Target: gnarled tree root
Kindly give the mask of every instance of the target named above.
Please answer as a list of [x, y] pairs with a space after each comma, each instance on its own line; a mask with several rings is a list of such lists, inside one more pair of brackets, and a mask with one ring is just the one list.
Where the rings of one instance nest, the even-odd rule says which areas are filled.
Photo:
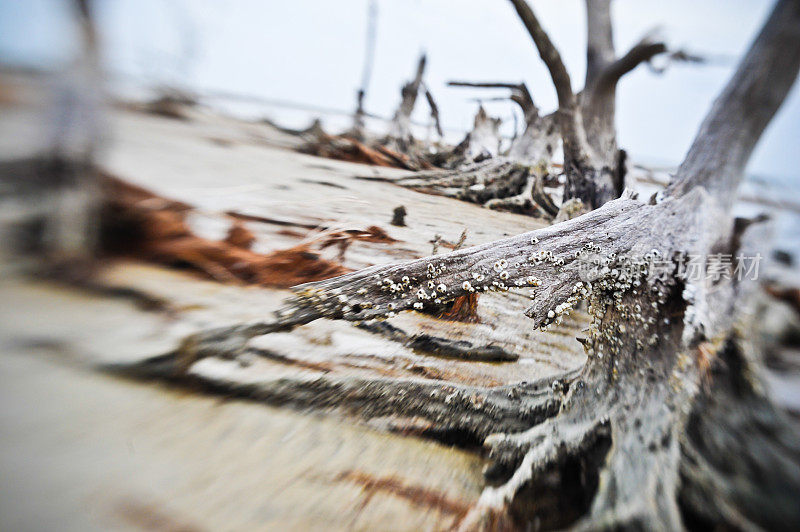
[[[542, 473], [580, 456], [602, 456], [601, 460], [589, 460], [577, 482], [585, 507], [540, 525], [552, 528], [673, 530], [700, 523], [723, 528], [778, 527], [792, 529], [800, 526], [800, 512], [793, 500], [800, 491], [800, 456], [796, 431], [772, 406], [759, 389], [760, 358], [757, 350], [744, 347], [750, 282], [738, 276], [710, 276], [710, 255], [754, 249], [730, 213], [749, 155], [800, 72], [800, 0], [780, 0], [711, 111], [668, 189], [645, 203], [627, 194], [588, 214], [542, 230], [432, 258], [372, 268], [297, 288], [297, 297], [275, 323], [257, 325], [262, 330], [294, 326], [321, 317], [359, 321], [446, 302], [463, 295], [493, 289], [533, 287], [531, 307], [525, 313], [542, 329], [560, 320], [579, 300], [587, 298], [594, 321], [585, 345], [588, 359], [581, 376], [569, 384], [558, 412], [546, 425], [519, 436], [492, 437], [496, 456], [520, 464], [504, 485], [490, 487], [461, 524], [467, 528], [507, 527], [514, 519], [535, 523], [547, 501], [519, 495], [545, 480]], [[577, 104], [569, 76], [555, 48], [525, 0], [512, 2], [538, 47], [556, 85], [566, 153], [579, 147]], [[705, 258], [696, 277], [680, 269], [684, 259], [695, 254]], [[726, 364], [727, 377], [708, 373], [713, 364]], [[525, 514], [519, 502], [525, 497], [533, 510]], [[667, 269], [657, 275], [655, 258]], [[710, 377], [718, 377], [710, 390], [704, 389]]]
[[[585, 344], [589, 361], [579, 377], [549, 384], [556, 399], [566, 389], [564, 400], [556, 400], [557, 414], [542, 427], [529, 428], [550, 416], [545, 415], [518, 430], [493, 430], [502, 424], [486, 421], [492, 432], [525, 432], [517, 436], [495, 436], [488, 439], [492, 456], [507, 467], [494, 470], [497, 479], [506, 471], [515, 471], [502, 487], [492, 486], [462, 524], [476, 527], [507, 512], [510, 517], [529, 522], [545, 514], [547, 527], [679, 529], [689, 520], [680, 509], [691, 508], [694, 496], [679, 497], [689, 474], [681, 472], [681, 446], [709, 369], [726, 338], [735, 337], [750, 284], [733, 277], [714, 283], [707, 277], [691, 278], [676, 271], [680, 258], [687, 254], [705, 255], [710, 250], [744, 251], [757, 240], [737, 235], [722, 206], [701, 187], [683, 195], [645, 204], [630, 195], [608, 203], [602, 208], [567, 222], [485, 245], [400, 264], [373, 267], [344, 276], [297, 287], [295, 300], [272, 322], [206, 332], [194, 338], [195, 344], [184, 346], [190, 362], [197, 357], [244, 350], [249, 337], [287, 329], [322, 317], [361, 321], [427, 305], [439, 305], [460, 296], [486, 290], [533, 287], [531, 306], [526, 313], [539, 328], [555, 323], [581, 299], [587, 298], [594, 321]], [[699, 495], [711, 490], [730, 508], [758, 507], [757, 500], [786, 523], [797, 523], [797, 516], [758, 496], [759, 477], [745, 467], [736, 482], [747, 488], [694, 480]], [[794, 471], [799, 458], [785, 444], [773, 445], [775, 458], [765, 462], [750, 456], [777, 487], [796, 493], [798, 480], [777, 469]], [[576, 494], [577, 510], [561, 514], [553, 511], [553, 498], [531, 499], [529, 493], [548, 493], [543, 485], [552, 474], [564, 478], [565, 466], [583, 462], [563, 492]], [[744, 414], [758, 420], [740, 424], [768, 436], [771, 425], [782, 424], [767, 407]], [[724, 526], [738, 526], [722, 503], [701, 515]], [[739, 381], [759, 372], [756, 359], [749, 358], [748, 365], [732, 368]], [[438, 423], [461, 415], [445, 400]], [[649, 260], [663, 256], [667, 270], [658, 276], [653, 262], [637, 262], [642, 255]], [[337, 388], [334, 393], [359, 397], [356, 390]], [[529, 401], [523, 398], [512, 408], [525, 411]], [[745, 517], [757, 524], [764, 518], [748, 513]], [[747, 502], [726, 503], [734, 494]], [[404, 408], [399, 400], [387, 408]]]
[[[500, 515], [517, 524], [536, 521], [546, 529], [569, 527], [584, 530], [659, 530], [732, 528], [739, 529], [784, 529], [800, 522], [796, 498], [800, 490], [800, 442], [796, 425], [764, 396], [753, 377], [758, 373], [759, 360], [745, 358], [741, 343], [734, 337], [724, 342], [708, 376], [702, 361], [682, 354], [663, 364], [669, 349], [659, 348], [642, 354], [638, 367], [590, 360], [582, 375], [572, 382], [557, 415], [522, 433], [490, 435], [485, 442], [496, 465], [488, 470], [489, 480], [514, 466], [513, 473], [501, 486], [489, 487], [460, 524], [461, 530], [489, 530]], [[585, 491], [578, 501], [589, 501], [582, 512], [558, 514], [547, 491], [562, 495], [576, 489]], [[572, 460], [582, 463], [581, 484], [568, 489], [563, 486]], [[608, 375], [606, 382], [596, 386], [599, 375]], [[680, 331], [674, 330], [672, 339], [680, 339]], [[553, 475], [560, 478], [553, 488]], [[595, 391], [585, 385], [592, 381]]]
[[454, 170], [433, 170], [391, 180], [395, 184], [427, 193], [440, 195], [482, 205], [488, 208], [547, 218], [552, 218], [557, 214], [558, 208], [543, 188], [543, 182], [546, 177], [546, 171], [542, 168], [535, 168], [529, 165], [500, 158], [494, 158], [469, 164]]
[[[478, 448], [488, 435], [495, 432], [520, 431], [555, 414], [560, 404], [559, 394], [553, 391], [548, 380], [494, 387], [481, 387], [424, 379], [363, 378], [340, 376], [330, 373], [312, 377], [282, 378], [246, 383], [206, 376], [202, 373], [187, 373], [179, 356], [173, 353], [135, 364], [119, 364], [104, 366], [106, 371], [134, 378], [163, 380], [179, 385], [199, 387], [210, 393], [215, 393], [278, 405], [343, 412], [366, 420], [389, 420], [387, 428], [416, 434], [446, 443], [468, 448]], [[258, 350], [248, 350], [250, 355], [263, 356]], [[228, 364], [239, 365], [235, 360]]]

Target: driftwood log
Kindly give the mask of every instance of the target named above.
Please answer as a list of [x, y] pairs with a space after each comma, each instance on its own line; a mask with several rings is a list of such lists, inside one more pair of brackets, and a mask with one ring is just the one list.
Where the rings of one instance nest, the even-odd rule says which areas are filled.
[[[754, 317], [749, 310], [753, 282], [735, 275], [730, 264], [717, 276], [713, 261], [702, 259], [694, 276], [682, 268], [688, 257], [756, 253], [761, 225], [734, 221], [730, 210], [752, 149], [791, 88], [800, 68], [800, 0], [780, 0], [704, 121], [684, 161], [666, 192], [647, 199], [627, 193], [584, 215], [544, 229], [447, 254], [386, 266], [378, 266], [295, 288], [296, 296], [272, 321], [211, 330], [188, 338], [181, 354], [186, 360], [241, 351], [250, 338], [325, 318], [362, 322], [402, 311], [435, 308], [461, 296], [491, 290], [530, 289], [532, 302], [527, 311], [533, 326], [545, 329], [585, 299], [594, 322], [583, 341], [589, 359], [580, 374], [492, 392], [466, 387], [442, 399], [417, 382], [360, 383], [341, 397], [356, 397], [370, 408], [421, 416], [447, 427], [470, 431], [487, 446], [495, 465], [486, 472], [491, 484], [460, 525], [465, 529], [499, 528], [537, 520], [545, 528], [676, 530], [686, 527], [753, 529], [800, 525], [800, 439], [785, 417], [765, 397], [760, 378], [762, 365], [759, 347], [747, 334]], [[577, 101], [560, 58], [523, 0], [512, 0], [542, 53], [558, 89], [566, 152], [580, 136]], [[571, 167], [573, 187], [578, 178], [596, 182], [598, 168], [591, 159]], [[600, 186], [588, 200], [594, 204], [609, 191]], [[595, 49], [590, 39], [590, 50], [606, 63], [605, 48]], [[398, 389], [406, 390], [402, 402], [390, 399]], [[615, 73], [632, 63], [615, 60]], [[563, 500], [575, 503], [567, 510]]]

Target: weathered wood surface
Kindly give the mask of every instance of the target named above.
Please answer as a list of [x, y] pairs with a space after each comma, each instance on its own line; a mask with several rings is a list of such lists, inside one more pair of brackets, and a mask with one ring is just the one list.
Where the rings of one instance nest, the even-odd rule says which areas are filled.
[[[748, 528], [800, 522], [800, 514], [788, 494], [800, 491], [800, 449], [796, 444], [797, 430], [764, 395], [759, 384], [763, 370], [763, 354], [751, 338], [753, 282], [732, 276], [721, 279], [706, 274], [713, 253], [754, 253], [766, 239], [746, 221], [733, 219], [731, 208], [751, 150], [788, 92], [800, 69], [800, 1], [780, 0], [707, 117], [671, 187], [647, 200], [629, 192], [592, 212], [548, 228], [435, 257], [364, 269], [348, 275], [295, 287], [296, 297], [274, 318], [261, 323], [209, 330], [188, 340], [177, 355], [191, 361], [211, 356], [241, 356], [250, 337], [295, 328], [322, 318], [358, 321], [394, 316], [397, 311], [436, 308], [454, 298], [474, 293], [540, 286], [526, 312], [542, 329], [558, 323], [584, 298], [594, 319], [585, 343], [588, 360], [579, 375], [555, 380], [550, 391], [539, 382], [523, 387], [521, 410], [546, 416], [525, 432], [512, 429], [484, 438], [495, 464], [488, 474], [503, 484], [489, 487], [459, 525], [463, 530], [492, 529], [544, 517], [548, 527], [576, 526], [582, 529], [678, 529], [694, 521], [725, 527]], [[547, 64], [558, 93], [567, 162], [567, 197], [571, 171], [590, 178], [593, 169], [568, 156], [585, 141], [569, 79], [560, 57], [525, 1], [512, 1]], [[581, 507], [572, 514], [560, 513], [529, 493], [544, 489], [547, 472], [561, 472], [561, 495], [574, 489], [583, 494]], [[720, 401], [702, 382], [716, 370], [718, 393], [739, 404], [733, 419], [721, 408], [703, 409], [710, 401]], [[681, 273], [679, 263], [691, 256], [705, 257], [698, 277]], [[582, 460], [581, 480], [568, 482], [565, 464], [572, 460]], [[505, 412], [503, 399], [482, 393], [491, 413]], [[457, 401], [449, 417], [467, 420], [472, 408]], [[605, 188], [594, 182], [590, 204], [596, 208]], [[728, 446], [729, 457], [720, 460], [715, 451], [727, 440], [741, 443]], [[652, 261], [663, 257], [669, 269], [654, 276]], [[590, 272], [581, 267], [581, 254], [595, 255]], [[693, 427], [704, 425], [714, 434], [692, 437]], [[405, 384], [401, 390], [415, 399], [423, 390]], [[752, 452], [761, 440], [775, 439], [775, 446], [760, 445], [760, 453]], [[556, 413], [547, 418], [551, 401], [560, 404]], [[424, 408], [418, 412], [438, 423]], [[765, 516], [762, 502], [770, 502]]]
[[[534, 330], [523, 313], [528, 297], [491, 294], [479, 298], [479, 324], [446, 323], [424, 314], [407, 313], [387, 321], [407, 333], [503, 349], [519, 358], [512, 362], [471, 362], [414, 349], [348, 323], [321, 320], [290, 332], [253, 340], [250, 351], [238, 359], [206, 358], [188, 366], [186, 383], [205, 383], [182, 394], [112, 378], [105, 371], [137, 368], [162, 378], [174, 376], [152, 361], [175, 350], [185, 335], [214, 326], [260, 320], [277, 310], [290, 291], [219, 284], [185, 273], [129, 262], [114, 262], [100, 271], [92, 289], [66, 289], [55, 285], [8, 282], [2, 285], [2, 372], [7, 432], [3, 431], [4, 516], [17, 516], [8, 526], [24, 523], [73, 523], [82, 530], [129, 522], [136, 526], [147, 513], [170, 525], [218, 528], [263, 525], [306, 527], [322, 523], [334, 528], [379, 527], [388, 522], [410, 529], [450, 527], [477, 499], [483, 482], [481, 458], [433, 443], [385, 432], [422, 435], [467, 447], [476, 446], [495, 427], [518, 426], [521, 430], [546, 412], [550, 391], [530, 392], [522, 385], [579, 368], [586, 357], [575, 338], [588, 323], [579, 313], [548, 336]], [[344, 264], [353, 269], [429, 255], [436, 235], [455, 242], [466, 227], [470, 246], [542, 226], [534, 220], [407, 190], [386, 182], [367, 182], [356, 177], [377, 172], [390, 177], [407, 174], [301, 155], [289, 150], [296, 140], [260, 124], [248, 124], [192, 110], [191, 120], [177, 121], [131, 111], [111, 114], [116, 139], [102, 164], [115, 175], [198, 208], [188, 219], [195, 231], [210, 238], [223, 237], [233, 220], [222, 213], [233, 210], [257, 236], [256, 250], [284, 248], [322, 231], [380, 225], [401, 242], [392, 245], [355, 243], [346, 251]], [[385, 394], [387, 381], [405, 381], [434, 396], [426, 407], [429, 417], [403, 416], [393, 405], [407, 402], [400, 387], [388, 403], [376, 403], [369, 390]], [[273, 404], [291, 404], [333, 414], [328, 418], [195, 397], [210, 390]], [[20, 138], [37, 139], [32, 116], [15, 108], [4, 112], [0, 127]], [[471, 405], [475, 419], [455, 419], [448, 430], [432, 429], [431, 419], [448, 421], [451, 404]], [[541, 410], [518, 411], [519, 396], [542, 395]], [[389, 225], [396, 206], [407, 208], [406, 228]], [[74, 488], [58, 505], [44, 504], [65, 483]], [[486, 396], [495, 395], [507, 405], [499, 410], [480, 409]], [[362, 399], [347, 400], [341, 391], [364, 392]], [[209, 474], [220, 480], [208, 487]], [[47, 444], [61, 437], [58, 448]], [[172, 474], [184, 480], [163, 480]], [[85, 504], [96, 513], [82, 513]]]

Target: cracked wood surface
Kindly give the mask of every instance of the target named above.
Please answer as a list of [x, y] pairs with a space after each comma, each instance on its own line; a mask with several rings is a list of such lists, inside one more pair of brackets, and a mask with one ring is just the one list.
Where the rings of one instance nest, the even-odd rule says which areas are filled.
[[[279, 308], [288, 291], [253, 289], [204, 281], [193, 275], [135, 263], [117, 262], [104, 269], [92, 291], [76, 290], [42, 283], [3, 284], [3, 320], [3, 377], [14, 380], [8, 412], [23, 412], [33, 396], [57, 394], [59, 401], [40, 401], [37, 415], [14, 421], [19, 438], [2, 440], [5, 450], [37, 430], [44, 438], [55, 429], [48, 422], [54, 415], [101, 434], [138, 441], [141, 460], [154, 464], [150, 471], [183, 472], [186, 482], [173, 488], [179, 499], [170, 501], [163, 491], [148, 488], [150, 472], [131, 473], [130, 462], [75, 435], [60, 448], [29, 447], [56, 467], [65, 462], [75, 465], [50, 476], [19, 445], [6, 457], [31, 466], [14, 466], [31, 480], [28, 492], [9, 485], [7, 501], [37, 500], [56, 483], [71, 480], [87, 488], [75, 491], [111, 523], [140, 518], [144, 509], [168, 523], [195, 524], [187, 515], [194, 504], [208, 462], [220, 469], [226, 459], [243, 464], [217, 470], [228, 482], [205, 491], [204, 507], [213, 512], [224, 500], [231, 513], [195, 513], [200, 523], [239, 526], [264, 518], [258, 506], [265, 499], [232, 495], [298, 472], [285, 465], [300, 462], [304, 456], [264, 458], [266, 451], [248, 439], [264, 425], [297, 427], [293, 442], [313, 456], [328, 456], [341, 447], [349, 449], [316, 480], [303, 477], [287, 492], [266, 492], [272, 511], [266, 521], [295, 527], [322, 522], [339, 529], [405, 521], [409, 529], [450, 527], [460, 516], [448, 509], [470, 506], [478, 497], [483, 461], [433, 443], [387, 435], [386, 431], [474, 447], [491, 431], [521, 428], [553, 412], [551, 378], [579, 368], [585, 357], [576, 339], [588, 321], [578, 313], [547, 337], [533, 330], [524, 315], [525, 296], [484, 295], [478, 305], [481, 324], [448, 323], [423, 314], [406, 314], [387, 321], [409, 334], [498, 347], [519, 357], [515, 362], [469, 362], [414, 349], [345, 323], [321, 320], [289, 332], [254, 339], [242, 358], [206, 358], [188, 367], [188, 380], [205, 388], [188, 388], [177, 402], [161, 388], [128, 384], [90, 370], [124, 367], [157, 370], [159, 356], [174, 351], [186, 334], [212, 326], [260, 320]], [[354, 268], [428, 255], [435, 233], [455, 241], [466, 226], [468, 245], [496, 239], [541, 225], [527, 217], [495, 212], [406, 190], [384, 182], [368, 183], [354, 178], [374, 169], [310, 157], [286, 150], [294, 140], [266, 127], [200, 113], [180, 122], [137, 113], [116, 112], [110, 116], [119, 139], [108, 154], [106, 168], [123, 178], [198, 207], [188, 218], [193, 230], [212, 239], [224, 235], [232, 221], [223, 212], [232, 211], [258, 238], [255, 248], [264, 251], [286, 247], [325, 231], [365, 227], [377, 223], [401, 241], [393, 245], [355, 243], [345, 254], [345, 265]], [[193, 396], [202, 389], [269, 402], [331, 412], [325, 436], [316, 427], [318, 418], [292, 414], [278, 424], [279, 411], [268, 409], [256, 424], [246, 422], [265, 406], [234, 404], [224, 410], [231, 423], [217, 430], [202, 419], [215, 402]], [[47, 512], [17, 514], [38, 523], [76, 523], [76, 528], [92, 528], [75, 509], [78, 502], [70, 498]], [[75, 458], [83, 447], [118, 465], [107, 469], [108, 474], [134, 478], [127, 489]], [[0, 126], [23, 137], [35, 122], [15, 109], [4, 115]], [[192, 448], [204, 453], [204, 461], [174, 456], [182, 435], [192, 434]], [[366, 484], [400, 488], [368, 496], [351, 471], [374, 478]], [[302, 490], [315, 490], [326, 503], [309, 502], [309, 512], [295, 512]], [[406, 228], [390, 227], [391, 212], [400, 203], [408, 209]], [[258, 476], [264, 469], [236, 459], [238, 446], [251, 449], [253, 460], [270, 470], [269, 478]], [[437, 396], [428, 402], [403, 400], [414, 389]], [[520, 399], [537, 396], [541, 408], [519, 409]], [[278, 428], [262, 432], [259, 441], [286, 436]], [[434, 494], [433, 500], [457, 501], [443, 509], [419, 494]], [[453, 407], [465, 408], [471, 419], [448, 416]], [[142, 426], [162, 427], [158, 437], [147, 432], [135, 437]], [[93, 494], [98, 488], [122, 502], [99, 500]], [[225, 433], [225, 453], [212, 446]], [[406, 175], [403, 171], [381, 170], [382, 175]], [[354, 419], [364, 425], [348, 433]], [[348, 509], [336, 517], [329, 508]], [[410, 403], [405, 415], [395, 407]]]
[[[743, 361], [731, 374], [735, 377], [762, 371], [759, 357], [746, 355], [741, 333], [748, 319], [740, 307], [748, 305], [747, 281], [696, 279], [670, 270], [664, 278], [647, 278], [647, 266], [629, 272], [621, 269], [636, 247], [662, 243], [644, 256], [662, 256], [675, 267], [686, 254], [705, 256], [720, 250], [739, 251], [742, 238], [729, 211], [751, 149], [781, 103], [800, 68], [799, 1], [781, 0], [702, 126], [673, 187], [646, 203], [629, 194], [579, 218], [549, 228], [438, 257], [373, 268], [296, 288], [297, 297], [275, 320], [244, 331], [218, 330], [195, 340], [201, 348], [230, 349], [218, 341], [234, 332], [242, 337], [307, 323], [321, 317], [355, 320], [394, 315], [396, 311], [440, 304], [465, 293], [518, 286], [537, 286], [542, 275], [549, 292], [533, 295], [534, 303], [527, 313], [541, 326], [556, 325], [580, 298], [590, 297], [589, 312], [594, 318], [590, 339], [585, 343], [589, 358], [579, 377], [566, 383], [568, 391], [557, 414], [543, 423], [554, 427], [553, 438], [515, 441], [510, 447], [525, 455], [510, 460], [514, 472], [500, 488], [489, 487], [459, 525], [465, 530], [497, 528], [504, 518], [528, 522], [536, 513], [520, 516], [513, 506], [525, 503], [523, 488], [540, 483], [543, 472], [591, 450], [595, 427], [609, 425], [612, 445], [603, 463], [588, 472], [599, 476], [595, 486], [583, 485], [591, 506], [571, 517], [564, 516], [549, 526], [575, 525], [581, 529], [676, 529], [700, 515], [717, 525], [740, 527], [751, 522], [764, 523], [764, 518], [751, 511], [739, 520], [727, 511], [731, 497], [725, 484], [718, 485], [712, 513], [703, 509], [710, 499], [703, 496], [717, 471], [698, 471], [698, 460], [688, 466], [676, 440], [686, 432], [688, 418], [704, 395], [700, 383], [709, 367], [726, 356]], [[572, 95], [568, 77], [558, 55], [527, 4], [523, 0], [513, 2], [549, 68], [557, 88], [562, 113], [576, 106], [563, 104]], [[746, 468], [743, 495], [746, 504], [755, 508], [763, 475], [775, 480], [783, 474], [777, 462], [798, 463], [797, 449], [783, 448], [766, 457], [746, 456], [755, 466]], [[597, 275], [576, 283], [579, 269], [572, 264], [584, 250], [602, 254]], [[769, 423], [785, 426], [774, 406], [765, 414], [741, 397], [741, 428], [766, 415]], [[785, 523], [800, 521], [798, 513], [774, 500], [769, 507]], [[766, 427], [742, 438], [756, 438], [774, 431]], [[786, 478], [785, 489], [796, 490], [798, 478]], [[537, 255], [529, 255], [542, 236], [544, 249]], [[621, 225], [626, 232], [599, 244]], [[722, 155], [707, 151], [709, 141], [728, 155]], [[585, 173], [592, 169], [579, 163], [573, 170]], [[695, 442], [682, 441], [684, 449], [697, 449]], [[726, 116], [737, 110], [747, 118]], [[745, 113], [754, 97], [759, 104]], [[786, 71], [774, 80], [772, 70]], [[491, 446], [496, 437], [485, 440]]]

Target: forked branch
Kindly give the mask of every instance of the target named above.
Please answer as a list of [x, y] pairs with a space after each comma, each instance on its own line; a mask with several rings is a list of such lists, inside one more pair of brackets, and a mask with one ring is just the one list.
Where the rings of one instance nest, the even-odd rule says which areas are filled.
[[622, 77], [632, 71], [639, 65], [650, 60], [657, 55], [667, 52], [667, 46], [662, 42], [652, 42], [648, 39], [643, 39], [629, 50], [625, 55], [617, 59], [602, 70], [597, 79], [597, 89], [602, 90], [612, 88]]

